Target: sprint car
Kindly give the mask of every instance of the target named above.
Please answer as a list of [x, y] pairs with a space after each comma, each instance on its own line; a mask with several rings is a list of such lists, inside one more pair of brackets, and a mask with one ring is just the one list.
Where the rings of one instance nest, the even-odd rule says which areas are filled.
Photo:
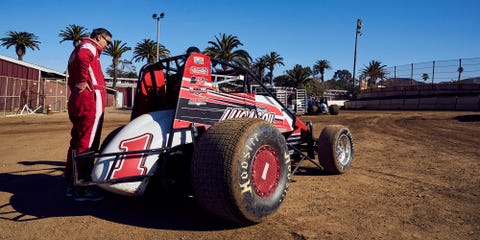
[[[157, 62], [143, 66], [140, 72], [130, 122], [110, 133], [105, 139], [99, 151], [74, 155], [74, 172], [76, 162], [89, 158], [96, 158], [89, 183], [75, 180], [76, 185], [96, 185], [107, 191], [128, 196], [141, 196], [154, 180], [166, 188], [187, 187], [202, 208], [221, 219], [241, 224], [257, 224], [275, 212], [284, 200], [292, 176], [304, 161], [309, 161], [331, 174], [343, 174], [351, 165], [354, 155], [354, 143], [350, 129], [340, 125], [331, 125], [324, 128], [318, 138], [314, 138], [311, 122], [304, 123], [281, 103], [274, 96], [249, 69], [199, 53], [193, 53], [162, 59]], [[261, 95], [255, 93], [252, 86], [265, 88]]]

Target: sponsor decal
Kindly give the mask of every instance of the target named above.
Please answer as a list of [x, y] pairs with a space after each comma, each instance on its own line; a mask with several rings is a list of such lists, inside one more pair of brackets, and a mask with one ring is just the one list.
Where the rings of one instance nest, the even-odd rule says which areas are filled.
[[206, 67], [200, 67], [192, 66], [191, 68], [190, 66], [190, 71], [192, 74], [205, 75], [205, 76], [208, 75], [208, 68]]
[[254, 133], [247, 141], [244, 151], [243, 155], [244, 155], [241, 159], [240, 164], [241, 172], [239, 182], [239, 186], [241, 190], [241, 194], [249, 193], [252, 194], [252, 188], [250, 178], [251, 180], [250, 172], [251, 170], [249, 166], [249, 160], [252, 158], [251, 153], [253, 152], [253, 148], [257, 142], [259, 142], [258, 134]]
[[194, 56], [193, 60], [194, 64], [200, 65], [204, 65], [204, 57], [196, 56]]
[[291, 176], [291, 163], [290, 165], [291, 161], [290, 156], [288, 151], [285, 151], [284, 156], [285, 159], [285, 163], [288, 167], [288, 172], [287, 179], [288, 177], [287, 185], [287, 189], [288, 187], [288, 183], [290, 182]]
[[198, 105], [196, 106], [202, 105], [206, 105], [207, 103], [207, 97], [204, 95], [208, 92], [206, 87], [188, 87], [189, 91], [193, 96], [188, 98], [188, 105]]
[[274, 124], [275, 116], [276, 115], [272, 112], [268, 112], [268, 110], [264, 108], [249, 109], [247, 108], [235, 108], [227, 107], [223, 113], [220, 119], [220, 121], [227, 120], [225, 119], [240, 118], [244, 117], [253, 118], [259, 118], [264, 120], [270, 123]]
[[190, 79], [190, 84], [200, 85], [211, 86], [211, 82], [210, 85], [205, 77], [200, 77], [192, 76]]
[[191, 98], [190, 98], [187, 104], [190, 105], [195, 105], [197, 106], [202, 105], [206, 105], [207, 103], [207, 97], [196, 97], [198, 98], [193, 97]]
[[207, 88], [203, 87], [189, 87], [189, 91], [190, 93], [198, 96], [203, 94], [207, 93]]

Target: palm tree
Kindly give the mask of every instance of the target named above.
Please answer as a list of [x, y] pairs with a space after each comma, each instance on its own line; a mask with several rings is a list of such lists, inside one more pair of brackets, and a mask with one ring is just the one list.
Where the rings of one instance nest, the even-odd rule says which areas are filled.
[[[207, 47], [204, 52], [206, 55], [223, 60], [229, 62], [233, 62], [239, 65], [244, 66], [248, 66], [252, 59], [247, 51], [238, 49], [239, 50], [233, 50], [244, 45], [238, 40], [237, 36], [229, 35], [224, 34], [220, 34], [220, 39], [215, 35], [216, 41], [211, 41], [207, 42], [212, 46]], [[221, 66], [225, 70], [229, 67], [225, 66]]]
[[[142, 42], [138, 42], [135, 47], [134, 50], [134, 54], [133, 59], [135, 62], [139, 62], [144, 60], [146, 59], [148, 63], [152, 63], [156, 61], [156, 42], [152, 40], [148, 39], [143, 39]], [[170, 51], [163, 46], [164, 45], [159, 44], [159, 57], [161, 58], [165, 58], [169, 56], [170, 56]]]
[[293, 87], [294, 85], [294, 83], [290, 81], [289, 77], [286, 75], [282, 75], [275, 77], [273, 81], [275, 85], [275, 86], [284, 87]]
[[297, 64], [296, 64], [293, 69], [289, 70], [286, 71], [288, 78], [289, 82], [290, 80], [296, 88], [305, 88], [306, 84], [312, 81], [311, 74], [312, 76], [312, 70], [308, 67], [302, 67], [301, 65]]
[[332, 90], [333, 89], [346, 89], [344, 90], [350, 89], [353, 83], [352, 80], [353, 80], [352, 75], [348, 70], [344, 69], [342, 70], [337, 70], [334, 74], [332, 79], [330, 82]]
[[269, 76], [270, 74], [270, 84], [274, 83], [273, 82], [273, 73], [275, 65], [280, 65], [284, 66], [283, 59], [279, 54], [274, 51], [273, 51], [266, 55], [263, 57], [265, 57], [267, 62], [267, 66], [270, 71]]
[[112, 44], [103, 52], [103, 54], [108, 55], [112, 57], [113, 68], [114, 72], [113, 79], [113, 83], [112, 88], [114, 88], [115, 89], [117, 81], [118, 70], [118, 66], [120, 58], [121, 58], [122, 54], [130, 50], [131, 50], [131, 48], [126, 46], [126, 43], [121, 43], [121, 40], [114, 40]]
[[265, 74], [265, 69], [267, 66], [267, 61], [266, 56], [262, 56], [262, 57], [256, 59], [254, 63], [254, 67], [258, 75], [260, 82], [264, 83], [263, 82], [263, 78]]
[[422, 79], [426, 82], [429, 78], [429, 75], [427, 73], [423, 73], [422, 75]]
[[87, 28], [73, 24], [71, 24], [64, 30], [60, 30], [60, 32], [58, 36], [62, 38], [63, 39], [59, 42], [61, 43], [65, 41], [72, 41], [73, 46], [75, 47], [79, 45], [81, 41], [82, 38], [90, 36], [89, 35], [88, 31], [87, 33]]
[[369, 63], [369, 67], [365, 66], [365, 67], [361, 72], [364, 76], [369, 78], [368, 81], [368, 87], [371, 87], [375, 85], [377, 79], [385, 79], [385, 76], [388, 74], [385, 68], [386, 66], [387, 65], [382, 65], [380, 61], [373, 60]]
[[342, 70], [338, 70], [334, 73], [333, 78], [334, 80], [339, 81], [346, 82], [351, 84], [352, 82], [352, 75], [348, 70], [344, 69]]
[[463, 74], [464, 68], [461, 66], [459, 66], [457, 70], [458, 74], [458, 81], [460, 84], [461, 80], [460, 82], [461, 76], [462, 72]]
[[324, 82], [324, 78], [325, 70], [331, 69], [331, 66], [329, 61], [327, 60], [319, 60], [314, 64], [313, 68], [313, 72], [316, 76], [316, 74], [320, 74], [321, 76], [321, 80], [322, 84]]
[[26, 32], [22, 32], [10, 31], [6, 33], [7, 37], [1, 38], [0, 37], [1, 45], [6, 47], [7, 49], [12, 46], [15, 46], [16, 53], [18, 57], [18, 60], [23, 61], [23, 56], [25, 55], [27, 47], [33, 50], [38, 49], [36, 50], [40, 50], [39, 47], [40, 41], [37, 40], [40, 38], [32, 33]]

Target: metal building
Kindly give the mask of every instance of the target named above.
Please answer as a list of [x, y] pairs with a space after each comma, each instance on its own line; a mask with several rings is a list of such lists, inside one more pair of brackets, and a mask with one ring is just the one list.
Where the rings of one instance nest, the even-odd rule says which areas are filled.
[[64, 111], [66, 108], [66, 102], [68, 93], [66, 84], [66, 74], [50, 69], [26, 62], [0, 55], [0, 112], [4, 115], [17, 113], [26, 108], [39, 113], [47, 111], [47, 107], [50, 105], [52, 111]]

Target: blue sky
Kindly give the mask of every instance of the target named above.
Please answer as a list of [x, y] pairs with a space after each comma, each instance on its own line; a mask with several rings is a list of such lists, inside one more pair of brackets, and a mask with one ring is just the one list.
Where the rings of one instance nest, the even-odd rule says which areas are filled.
[[[443, 1], [427, 0], [355, 1], [327, 0], [262, 0], [225, 1], [215, 0], [166, 0], [94, 1], [88, 0], [76, 1], [44, 0], [32, 1], [2, 0], [0, 4], [0, 37], [5, 37], [5, 33], [10, 30], [31, 32], [40, 37], [40, 51], [27, 49], [24, 61], [63, 72], [72, 48], [71, 42], [60, 43], [59, 31], [66, 28], [70, 23], [86, 27], [89, 31], [98, 27], [105, 27], [111, 31], [114, 39], [120, 40], [132, 48], [143, 39], [156, 39], [156, 23], [151, 14], [164, 12], [166, 17], [160, 20], [160, 43], [164, 45], [175, 55], [181, 54], [190, 46], [196, 46], [203, 49], [221, 33], [236, 35], [244, 45], [242, 49], [247, 50], [254, 59], [273, 51], [283, 56], [285, 66], [279, 66], [273, 74], [278, 75], [298, 64], [311, 67], [317, 60], [329, 60], [333, 69], [326, 72], [326, 79], [330, 78], [336, 70], [346, 69], [352, 72], [355, 41], [356, 18], [361, 18], [363, 22], [362, 35], [358, 38], [357, 70], [361, 69], [372, 60], [380, 61], [387, 66], [391, 66], [428, 61], [480, 57], [480, 0]], [[0, 54], [17, 59], [14, 47], [8, 49], [0, 46]], [[111, 57], [101, 56], [104, 69], [111, 64]], [[133, 51], [124, 54], [123, 58], [131, 60]], [[134, 63], [138, 71], [144, 63]]]

